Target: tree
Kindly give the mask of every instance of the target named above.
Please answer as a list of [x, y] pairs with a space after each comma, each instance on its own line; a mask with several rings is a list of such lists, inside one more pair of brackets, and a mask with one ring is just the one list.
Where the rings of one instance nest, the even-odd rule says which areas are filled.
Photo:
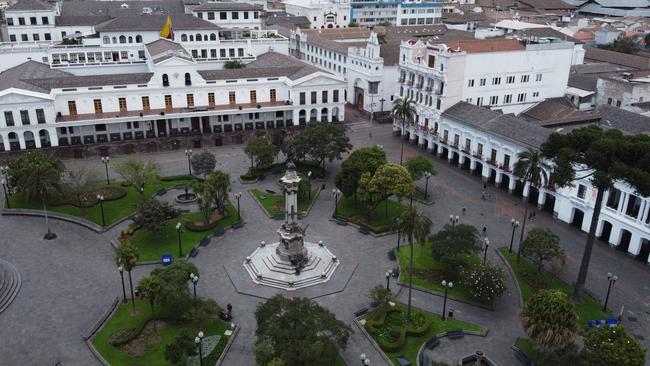
[[247, 145], [244, 150], [247, 155], [250, 159], [251, 163], [251, 169], [256, 169], [260, 167], [265, 167], [271, 165], [273, 162], [277, 152], [274, 145], [270, 144], [264, 136], [258, 136], [248, 141]]
[[145, 299], [149, 302], [151, 308], [153, 325], [153, 330], [155, 334], [156, 331], [156, 318], [154, 305], [161, 295], [162, 291], [162, 286], [158, 278], [153, 276], [148, 276], [142, 278], [139, 282], [137, 289], [139, 293], [140, 298]]
[[611, 327], [605, 327], [603, 326], [587, 330], [584, 337], [584, 348], [583, 355], [589, 365], [598, 366], [643, 366], [645, 363], [646, 350], [641, 346], [636, 338], [629, 335], [623, 326]]
[[144, 184], [157, 178], [159, 169], [156, 163], [151, 161], [146, 161], [134, 158], [128, 158], [123, 160], [119, 161], [114, 164], [114, 169], [122, 178], [125, 184], [133, 186], [135, 189], [139, 189], [144, 186]]
[[198, 324], [202, 324], [208, 321], [217, 317], [222, 310], [218, 304], [212, 299], [198, 299], [194, 303], [190, 309], [187, 314], [187, 318], [193, 322]]
[[421, 155], [417, 155], [406, 160], [405, 166], [411, 175], [414, 181], [420, 180], [424, 177], [425, 173], [429, 173], [432, 175], [438, 174], [437, 173], [434, 166], [431, 160], [426, 157]]
[[192, 303], [190, 290], [188, 284], [191, 272], [199, 276], [198, 270], [195, 265], [189, 262], [180, 261], [168, 266], [161, 268], [157, 268], [152, 271], [150, 275], [157, 278], [160, 282], [162, 289], [158, 303], [168, 308], [172, 308], [181, 314], [190, 308]]
[[165, 360], [172, 364], [173, 365], [178, 365], [183, 355], [180, 349], [177, 344], [173, 343], [172, 343], [165, 345], [164, 353], [163, 355]]
[[412, 207], [402, 213], [398, 226], [402, 236], [407, 240], [410, 246], [409, 275], [409, 285], [408, 308], [407, 316], [409, 321], [411, 320], [411, 298], [412, 288], [413, 266], [413, 240], [416, 239], [426, 238], [431, 231], [432, 221], [421, 212]]
[[301, 133], [295, 136], [292, 143], [295, 144], [295, 149], [300, 152], [313, 158], [325, 169], [325, 160], [331, 162], [336, 159], [341, 159], [343, 153], [349, 151], [352, 147], [349, 138], [346, 134], [346, 129], [345, 125], [325, 122], [314, 122], [309, 124]]
[[495, 299], [503, 295], [506, 290], [506, 279], [504, 269], [488, 262], [476, 264], [469, 269], [461, 268], [461, 281], [469, 291], [474, 298], [485, 303], [493, 303]]
[[[403, 99], [399, 97], [393, 101], [393, 105], [392, 112], [393, 116], [401, 122], [401, 134], [403, 134], [407, 126], [413, 125], [416, 113], [415, 104], [412, 98], [407, 97]], [[401, 140], [400, 165], [402, 164], [403, 158], [404, 140], [402, 137]]]
[[236, 60], [232, 60], [230, 61], [226, 61], [224, 64], [224, 68], [227, 69], [236, 69], [245, 68], [246, 66], [245, 64], [240, 61]]
[[357, 193], [360, 199], [366, 202], [373, 208], [377, 206], [380, 202], [385, 200], [385, 216], [388, 217], [388, 198], [392, 195], [399, 197], [412, 197], [415, 192], [415, 186], [408, 171], [403, 166], [395, 164], [390, 163], [380, 166], [371, 177], [368, 181], [369, 173], [364, 173], [359, 182], [359, 187]]
[[377, 146], [365, 147], [354, 150], [341, 165], [341, 170], [337, 175], [335, 179], [336, 187], [341, 190], [344, 196], [350, 197], [355, 195], [359, 186], [359, 181], [363, 173], [369, 173], [372, 177], [378, 167], [387, 163], [386, 153], [383, 149]]
[[573, 342], [578, 330], [577, 321], [577, 316], [574, 305], [566, 294], [559, 290], [555, 289], [544, 289], [533, 295], [525, 305], [520, 315], [523, 325], [530, 339], [538, 345], [542, 350], [551, 351], [562, 349]]
[[59, 159], [52, 155], [37, 150], [25, 153], [20, 155], [14, 160], [9, 163], [8, 178], [11, 187], [17, 191], [22, 192], [30, 199], [40, 199], [45, 204], [49, 193], [60, 193], [62, 190], [62, 180], [65, 170], [64, 164]]
[[[592, 186], [597, 192], [586, 244], [574, 290], [574, 298], [580, 298], [584, 289], [592, 250], [595, 239], [597, 226], [601, 211], [604, 192], [613, 187], [614, 181], [624, 181], [628, 184], [641, 196], [650, 196], [650, 136], [640, 134], [636, 135], [624, 135], [621, 131], [614, 129], [604, 130], [597, 126], [591, 126], [577, 129], [565, 135], [554, 133], [550, 135], [548, 140], [542, 145], [541, 150], [545, 156], [554, 162], [555, 166], [552, 176], [553, 182], [559, 186], [564, 187], [577, 180], [588, 179]], [[580, 177], [576, 177], [576, 171], [582, 172]]]
[[96, 171], [83, 168], [77, 168], [75, 169], [67, 170], [63, 182], [63, 189], [66, 194], [73, 197], [79, 207], [85, 207], [88, 205], [88, 201], [94, 202], [96, 198], [91, 196], [98, 186], [98, 175]]
[[544, 261], [550, 261], [563, 256], [564, 252], [559, 245], [560, 241], [559, 237], [548, 229], [534, 228], [528, 232], [525, 240], [521, 244], [521, 250], [524, 255], [532, 258], [538, 263], [538, 272], [542, 271]]
[[309, 299], [303, 298], [288, 299], [279, 294], [258, 305], [255, 314], [257, 325], [256, 334], [257, 338], [255, 351], [257, 364], [266, 365], [272, 361], [278, 364], [289, 366], [311, 365], [316, 366], [327, 366], [336, 364], [337, 348], [345, 348], [352, 331], [350, 327], [338, 319], [328, 310]]
[[204, 178], [215, 169], [216, 165], [216, 158], [213, 154], [206, 150], [191, 156], [191, 167], [193, 171], [197, 174], [203, 174]]
[[601, 46], [603, 48], [612, 51], [629, 54], [633, 54], [637, 52], [637, 46], [633, 39], [629, 37], [624, 36], [616, 40], [609, 44]]
[[453, 226], [447, 224], [437, 233], [429, 237], [432, 247], [432, 255], [434, 259], [442, 263], [456, 267], [463, 262], [461, 257], [468, 255], [474, 255], [483, 248], [480, 236], [478, 230], [473, 226], [465, 224], [457, 224]]
[[378, 306], [388, 306], [388, 303], [395, 300], [395, 295], [391, 291], [391, 290], [381, 285], [378, 285], [371, 289], [369, 293], [369, 297], [372, 301], [372, 303]]
[[131, 272], [136, 265], [139, 260], [139, 253], [138, 248], [133, 245], [129, 242], [121, 242], [119, 246], [115, 250], [115, 262], [118, 267], [122, 266], [123, 269], [127, 271], [129, 279], [129, 283], [133, 308], [133, 311], [135, 314], [134, 292]]
[[167, 344], [164, 351], [164, 358], [172, 364], [176, 365], [180, 364], [181, 359], [193, 356], [197, 353], [197, 348], [195, 343], [193, 339], [186, 330], [182, 330], [180, 335], [176, 337], [174, 343]]
[[134, 226], [156, 233], [160, 233], [162, 229], [167, 223], [170, 220], [179, 216], [180, 216], [180, 211], [167, 202], [162, 202], [154, 198], [146, 200], [139, 203], [137, 214], [133, 218]]
[[271, 135], [271, 144], [275, 147], [276, 151], [276, 160], [277, 158], [277, 154], [284, 149], [285, 140], [286, 132], [283, 130], [274, 130], [272, 134]]
[[[543, 186], [549, 184], [549, 175], [551, 171], [551, 166], [545, 161], [541, 151], [530, 148], [517, 154], [517, 161], [514, 166], [513, 174], [525, 183], [539, 188]], [[521, 250], [521, 244], [525, 230], [528, 212], [528, 205], [524, 205], [524, 212], [522, 220], [522, 225], [520, 237], [520, 244], [518, 250], [518, 255], [517, 260], [519, 261]]]
[[227, 202], [227, 196], [230, 185], [230, 181], [229, 174], [228, 174], [218, 170], [213, 172], [203, 181], [196, 181], [192, 182], [192, 188], [198, 195], [198, 204], [203, 216], [204, 224], [207, 225], [212, 215], [213, 207], [216, 206], [220, 214], [224, 215]]

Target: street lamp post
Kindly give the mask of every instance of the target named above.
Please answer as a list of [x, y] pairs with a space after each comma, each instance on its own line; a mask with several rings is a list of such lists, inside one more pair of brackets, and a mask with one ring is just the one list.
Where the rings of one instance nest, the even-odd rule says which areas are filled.
[[486, 237], [484, 240], [485, 244], [485, 248], [483, 262], [485, 264], [487, 256], [488, 249], [489, 245], [489, 239]]
[[192, 282], [193, 286], [194, 301], [196, 302], [197, 299], [196, 288], [197, 285], [199, 280], [199, 276], [194, 274], [195, 273], [190, 273], [190, 281]]
[[123, 293], [123, 304], [125, 304], [128, 302], [126, 296], [125, 286], [124, 277], [124, 268], [121, 264], [118, 268], [121, 277], [121, 281]]
[[99, 201], [101, 211], [102, 219], [102, 226], [106, 226], [105, 219], [105, 215], [103, 206], [104, 196], [98, 194], [97, 197], [98, 203]]
[[202, 340], [204, 336], [204, 333], [201, 331], [199, 331], [197, 337], [195, 338], [195, 342], [198, 346], [199, 350], [199, 362], [200, 366], [202, 366]]
[[611, 289], [614, 283], [617, 281], [618, 277], [610, 272], [607, 275], [609, 283], [607, 292], [605, 302], [603, 306], [603, 311], [607, 311], [607, 306], [610, 294]]
[[309, 193], [308, 198], [309, 196], [309, 201], [311, 201], [311, 181], [312, 171], [310, 170], [307, 175], [308, 179], [309, 187]]
[[142, 199], [144, 199], [144, 183], [143, 183], [139, 190], [141, 198]]
[[187, 149], [185, 150], [185, 154], [187, 157], [188, 163], [188, 167], [189, 175], [192, 175], [191, 165], [191, 161], [192, 151], [191, 149]]
[[341, 192], [339, 189], [335, 188], [332, 189], [332, 194], [335, 200], [335, 206], [334, 217], [337, 217], [338, 215], [338, 199]]
[[102, 155], [101, 160], [105, 167], [105, 171], [106, 177], [107, 185], [110, 185], [110, 180], [109, 175], [108, 166], [110, 159], [110, 157], [108, 156], [103, 156]]
[[390, 290], [390, 279], [392, 275], [392, 271], [388, 271], [385, 273], [386, 281], [386, 289], [389, 290]]
[[424, 175], [426, 180], [425, 187], [425, 193], [424, 197], [425, 201], [427, 200], [428, 196], [428, 183], [430, 178], [432, 174], [428, 171], [424, 173]]
[[518, 221], [513, 218], [511, 220], [512, 232], [510, 244], [509, 249], [509, 253], [512, 253], [512, 249], [513, 245], [515, 231], [519, 225], [519, 221]]
[[363, 366], [367, 366], [370, 365], [370, 360], [366, 355], [365, 353], [361, 353], [360, 358], [361, 361]]
[[182, 251], [181, 234], [182, 230], [182, 225], [179, 221], [176, 225], [176, 229], [178, 236], [179, 255], [179, 257], [181, 257], [183, 256]]
[[446, 305], [448, 294], [449, 288], [450, 290], [453, 286], [453, 283], [450, 281], [448, 282], [444, 280], [441, 283], [445, 290], [444, 295], [442, 318], [443, 322], [445, 319]]
[[458, 215], [454, 216], [453, 214], [450, 214], [449, 218], [451, 226], [454, 227], [459, 221], [459, 217]]
[[238, 222], [241, 222], [240, 202], [240, 197], [241, 199], [242, 194], [243, 193], [239, 192], [234, 195], [235, 199], [236, 197], [237, 203], [237, 208], [238, 218]]
[[396, 224], [398, 229], [397, 236], [397, 248], [399, 251], [400, 246], [401, 236], [401, 221], [400, 217], [397, 217], [396, 220]]
[[7, 180], [3, 179], [2, 182], [3, 189], [5, 198], [6, 208], [11, 208], [9, 198], [6, 181]]

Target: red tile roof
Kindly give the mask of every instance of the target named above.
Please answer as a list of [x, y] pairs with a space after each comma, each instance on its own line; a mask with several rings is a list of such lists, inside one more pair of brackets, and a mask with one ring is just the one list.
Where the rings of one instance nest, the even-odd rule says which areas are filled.
[[525, 46], [521, 41], [513, 39], [488, 39], [484, 40], [459, 40], [455, 42], [447, 43], [447, 46], [453, 51], [472, 53], [500, 52], [525, 50]]

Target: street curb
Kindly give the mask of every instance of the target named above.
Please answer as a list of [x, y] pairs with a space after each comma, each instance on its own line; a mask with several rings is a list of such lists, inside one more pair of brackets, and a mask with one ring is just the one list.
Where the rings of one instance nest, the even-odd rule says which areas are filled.
[[[97, 233], [102, 233], [107, 230], [96, 224], [85, 219], [81, 218], [71, 215], [48, 211], [47, 215], [49, 219], [53, 219], [71, 223], [84, 227], [93, 231]], [[26, 209], [17, 209], [9, 208], [11, 209], [3, 208], [1, 214], [4, 216], [19, 216], [42, 217], [46, 217], [42, 210]]]
[[[389, 235], [393, 234], [397, 231], [393, 230], [382, 233], [375, 233], [369, 228], [368, 227], [369, 231], [368, 235], [370, 235], [376, 238], [378, 238]], [[361, 226], [350, 221], [347, 221], [346, 225], [344, 226], [350, 226], [355, 228], [358, 230]], [[336, 222], [336, 219], [330, 216], [329, 221], [332, 222]]]
[[[499, 255], [498, 256], [503, 262], [514, 282], [518, 295], [519, 305], [520, 309], [523, 308], [523, 299], [522, 292], [520, 287], [519, 282], [514, 271], [507, 260], [501, 253], [499, 250], [501, 248], [494, 248], [495, 252]], [[506, 248], [505, 245], [504, 247], [500, 247], [502, 248]]]
[[240, 326], [235, 325], [235, 327], [232, 334], [229, 339], [229, 340], [217, 361], [214, 366], [220, 366], [223, 362], [227, 353], [231, 347], [234, 342], [235, 339], [239, 332], [240, 328]]
[[95, 348], [92, 342], [96, 335], [105, 325], [109, 319], [111, 319], [115, 312], [117, 311], [119, 302], [120, 302], [119, 297], [116, 297], [111, 304], [109, 310], [105, 311], [97, 322], [90, 328], [84, 333], [90, 333], [86, 338], [86, 334], [82, 334], [83, 341], [89, 349], [93, 355], [102, 365], [107, 366], [111, 366], [99, 353]]
[[388, 365], [393, 365], [393, 363], [384, 352], [377, 343], [367, 331], [363, 325], [362, 326], [358, 319], [361, 317], [357, 317], [353, 319], [354, 324], [361, 330], [361, 332], [378, 352], [382, 357], [384, 361], [386, 361]]

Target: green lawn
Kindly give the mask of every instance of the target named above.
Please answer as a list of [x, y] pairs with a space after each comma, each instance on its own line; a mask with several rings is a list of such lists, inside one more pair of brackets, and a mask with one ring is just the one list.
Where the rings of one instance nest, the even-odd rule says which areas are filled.
[[[386, 353], [393, 363], [394, 365], [398, 365], [396, 357], [403, 354], [412, 364], [416, 364], [417, 353], [420, 347], [431, 337], [439, 333], [452, 329], [458, 329], [481, 332], [485, 330], [482, 327], [453, 319], [442, 320], [440, 315], [427, 312], [421, 309], [413, 308], [414, 311], [419, 312], [431, 321], [431, 326], [427, 333], [419, 337], [407, 336], [405, 346], [400, 351], [391, 353], [390, 351]], [[402, 304], [396, 304], [396, 307], [406, 313], [407, 306]], [[376, 334], [371, 334], [372, 337], [376, 339]]]
[[[152, 342], [150, 338], [147, 343], [146, 350], [142, 356], [134, 357], [114, 346], [109, 343], [109, 336], [120, 330], [135, 327], [139, 324], [145, 324], [151, 317], [151, 311], [147, 301], [136, 300], [136, 307], [139, 312], [136, 316], [131, 315], [131, 304], [121, 305], [112, 317], [93, 340], [93, 345], [106, 361], [113, 366], [156, 365], [171, 365], [164, 359], [163, 354], [166, 345], [172, 343], [175, 337], [185, 330], [193, 337], [201, 329], [206, 336], [219, 335], [223, 336], [225, 330], [229, 329], [229, 325], [216, 319], [203, 324], [175, 322], [171, 322], [166, 326], [158, 330], [158, 335], [162, 338], [157, 342]], [[168, 317], [174, 315], [174, 311], [157, 310], [157, 316]]]
[[[444, 279], [441, 273], [442, 269], [442, 264], [431, 256], [431, 243], [427, 242], [423, 247], [419, 244], [414, 244], [413, 253], [413, 264], [415, 271], [413, 278], [413, 285], [420, 287], [439, 293], [445, 293], [441, 283]], [[408, 284], [409, 280], [408, 270], [410, 257], [410, 246], [404, 243], [397, 252], [397, 256], [402, 270], [400, 274], [400, 279], [402, 283]], [[449, 298], [478, 302], [471, 295], [469, 291], [460, 282], [456, 281], [448, 294]], [[471, 260], [480, 261], [479, 256], [473, 256]]]
[[535, 350], [533, 342], [529, 339], [525, 338], [517, 338], [516, 343], [515, 341], [515, 346], [526, 353], [530, 359], [535, 359], [536, 357], [537, 351]]
[[[278, 194], [273, 195], [256, 189], [251, 189], [250, 191], [258, 202], [262, 205], [268, 214], [272, 216], [282, 214], [284, 214], [285, 207], [285, 202], [284, 195]], [[311, 196], [311, 200], [307, 199], [298, 199], [298, 212], [304, 215], [318, 192], [318, 189], [313, 189]]]
[[[520, 286], [524, 302], [527, 302], [530, 297], [537, 291], [543, 289], [558, 289], [571, 296], [573, 292], [573, 288], [568, 284], [544, 269], [538, 274], [537, 265], [528, 259], [521, 256], [521, 263], [517, 263], [517, 252], [509, 253], [508, 248], [499, 248], [501, 253], [507, 260], [515, 273]], [[582, 303], [575, 304], [578, 317], [578, 321], [581, 327], [586, 327], [587, 321], [595, 319], [605, 319], [611, 317], [611, 312], [603, 312], [601, 304], [589, 296], [582, 295]]]
[[366, 207], [368, 206], [360, 202], [355, 202], [354, 198], [342, 197], [339, 200], [336, 216], [346, 219], [356, 224], [368, 226], [374, 232], [383, 232], [392, 230], [396, 219], [403, 212], [408, 209], [408, 202], [406, 205], [390, 199], [380, 203], [373, 212]]
[[[122, 187], [116, 182], [109, 186], [122, 188], [127, 191], [127, 195], [119, 200], [105, 201], [103, 205], [106, 225], [109, 225], [133, 213], [137, 208], [138, 201], [140, 200], [140, 192], [133, 187]], [[101, 208], [99, 204], [88, 208], [82, 208], [72, 205], [66, 204], [64, 205], [47, 207], [49, 211], [80, 217], [95, 223], [101, 226], [102, 222]], [[10, 204], [12, 208], [20, 208], [42, 210], [43, 208], [42, 204], [36, 200], [30, 200], [21, 193], [16, 193], [10, 197]], [[150, 198], [159, 190], [165, 188], [169, 189], [179, 184], [185, 184], [190, 181], [186, 180], [158, 181], [146, 184], [144, 193], [146, 198]]]
[[432, 191], [430, 186], [428, 192], [426, 200], [424, 196], [424, 191], [420, 191], [419, 189], [416, 189], [416, 192], [414, 198], [419, 200], [425, 202], [429, 203], [433, 201], [432, 196]]
[[[173, 220], [166, 224], [160, 232], [153, 233], [145, 230], [139, 230], [131, 237], [130, 241], [139, 249], [140, 261], [157, 261], [161, 259], [161, 254], [171, 253], [174, 259], [179, 256], [178, 240], [178, 235], [175, 226], [180, 221], [183, 225], [188, 221], [196, 221], [201, 220], [203, 216], [201, 212], [195, 212], [183, 215], [180, 218]], [[211, 234], [217, 228], [213, 228], [205, 231], [197, 232], [190, 231], [184, 228], [181, 234], [181, 241], [183, 249], [183, 255], [187, 255], [191, 249], [203, 238]], [[219, 221], [218, 227], [224, 228], [232, 224], [237, 221], [237, 212], [233, 205], [229, 202], [226, 208], [229, 213], [229, 216]]]

